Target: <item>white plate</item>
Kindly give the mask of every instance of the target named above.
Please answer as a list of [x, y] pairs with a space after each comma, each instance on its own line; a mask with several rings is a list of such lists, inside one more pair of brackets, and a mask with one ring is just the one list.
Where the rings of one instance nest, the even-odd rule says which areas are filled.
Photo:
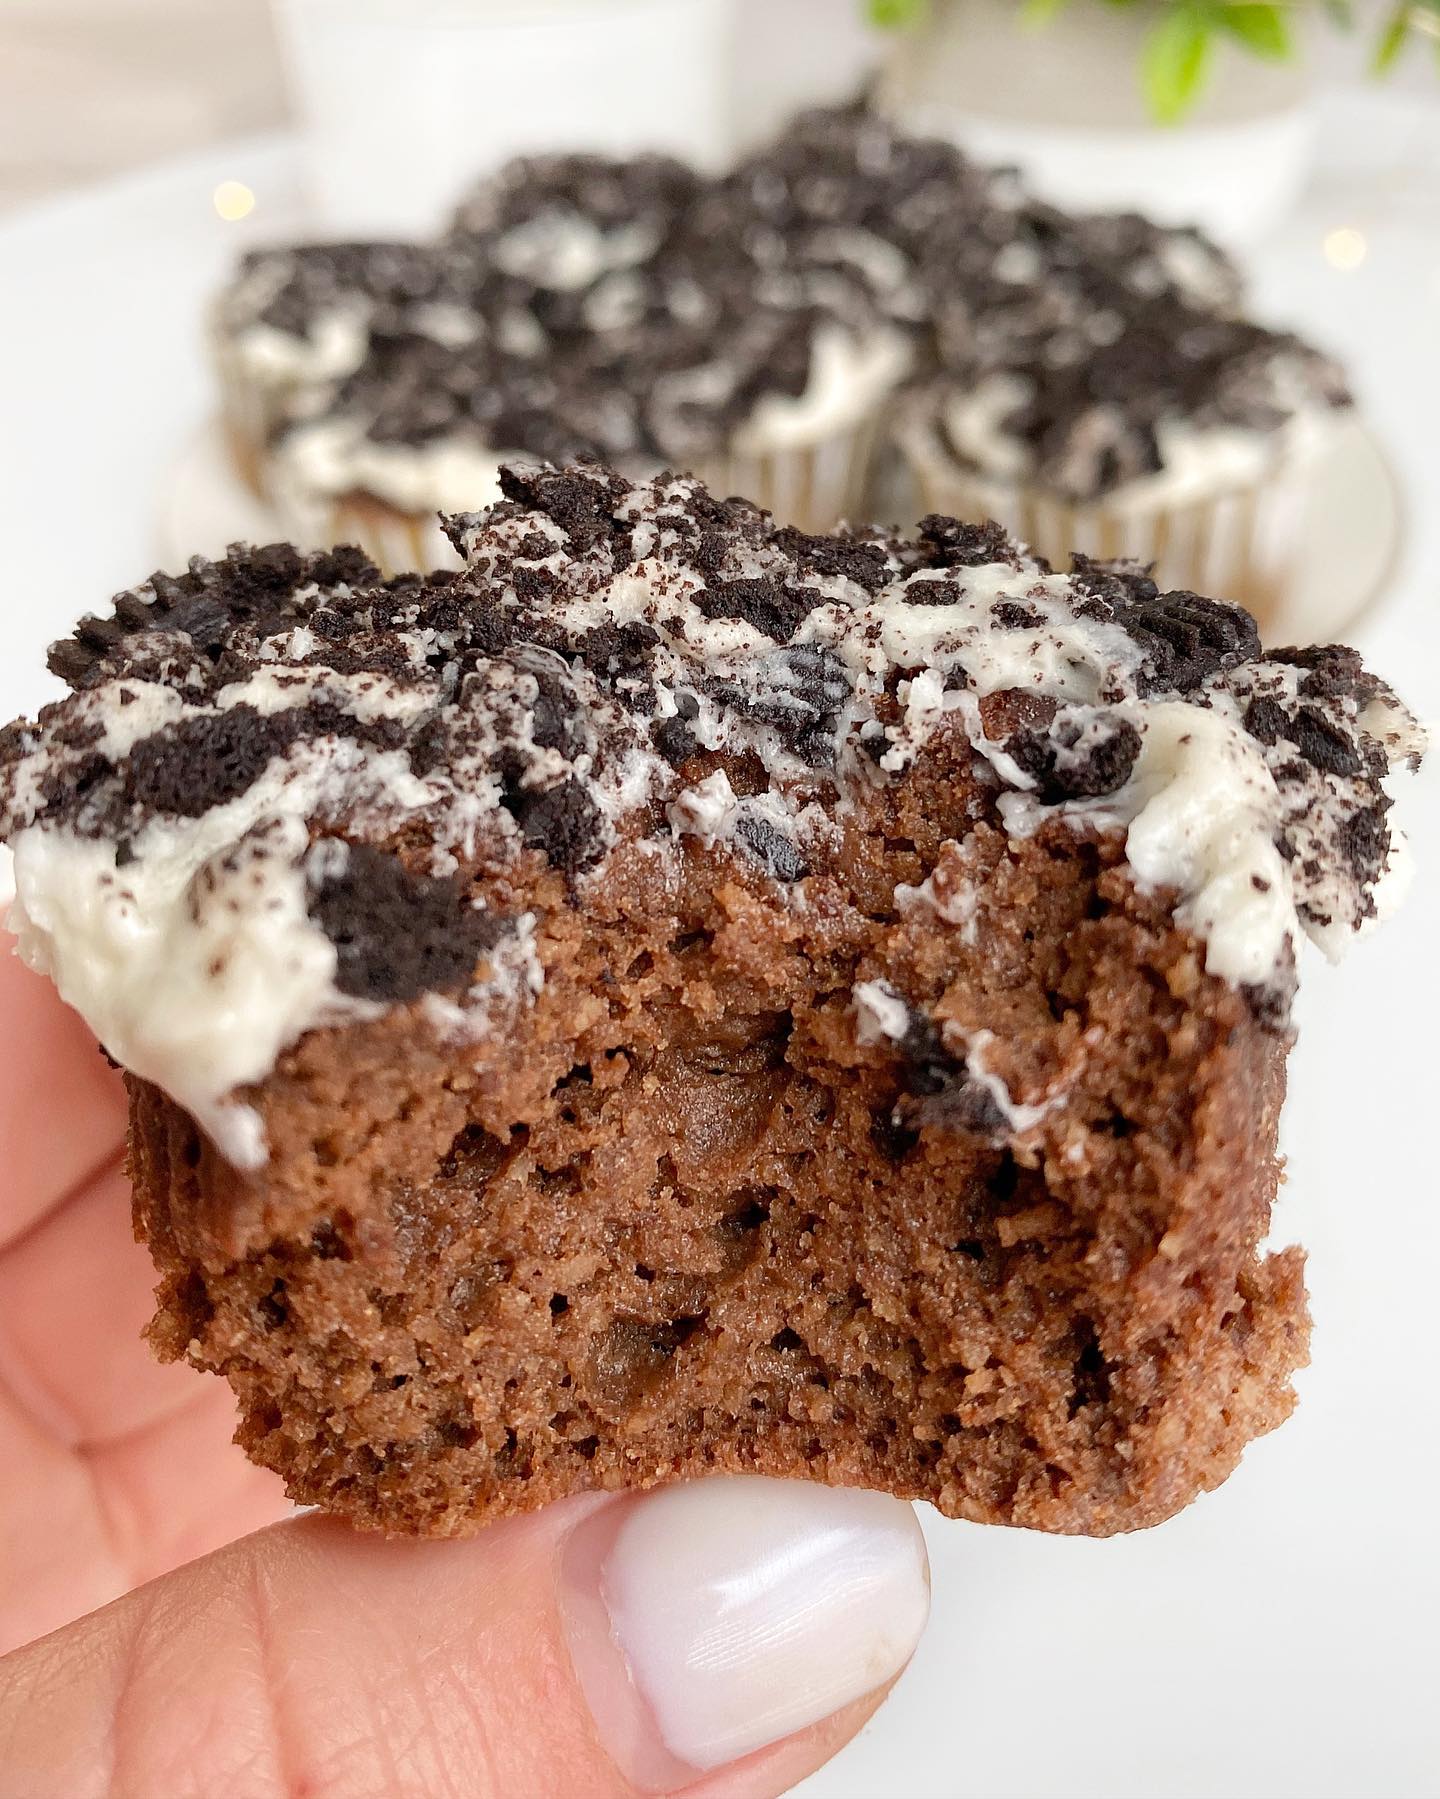
[[[1440, 964], [1440, 784], [1432, 772], [1407, 796], [1422, 876], [1412, 905], [1336, 975], [1309, 957], [1286, 1129], [1291, 1175], [1277, 1225], [1308, 1243], [1317, 1335], [1296, 1418], [1252, 1450], [1230, 1483], [1157, 1532], [1102, 1544], [925, 1521], [934, 1565], [935, 1621], [913, 1667], [865, 1736], [805, 1788], [810, 1799], [1428, 1799], [1440, 1793], [1440, 1727], [1435, 1699], [1440, 1437], [1436, 1414], [1435, 1280], [1440, 1258], [1434, 1079]], [[286, 230], [296, 219], [292, 161], [284, 144], [250, 143], [174, 165], [0, 225], [0, 489], [7, 647], [0, 665], [0, 718], [44, 700], [54, 687], [39, 671], [46, 641], [156, 563], [156, 500], [177, 453], [214, 407], [201, 352], [200, 307], [242, 237]], [[1363, 404], [1412, 497], [1440, 494], [1440, 239], [1425, 221], [1341, 212], [1319, 197], [1259, 259], [1259, 285], [1273, 307], [1334, 345], [1354, 367]], [[1361, 642], [1431, 718], [1440, 713], [1440, 531], [1419, 503], [1412, 538], [1386, 601], [1366, 616]], [[1332, 274], [1319, 254], [1324, 231], [1345, 222], [1367, 229], [1371, 257], [1354, 275]], [[247, 227], [222, 226], [209, 202], [221, 179], [245, 180], [259, 201]], [[1372, 120], [1334, 127], [1374, 139]]]

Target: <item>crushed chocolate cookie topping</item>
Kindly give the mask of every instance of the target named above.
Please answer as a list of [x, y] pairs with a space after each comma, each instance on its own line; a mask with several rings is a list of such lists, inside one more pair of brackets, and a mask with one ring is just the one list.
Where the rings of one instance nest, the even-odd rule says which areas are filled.
[[313, 589], [337, 589], [375, 584], [380, 574], [366, 556], [353, 546], [305, 555], [286, 543], [252, 549], [238, 544], [218, 563], [195, 556], [183, 576], [155, 572], [144, 586], [115, 596], [111, 618], [85, 617], [69, 636], [52, 645], [48, 660], [49, 669], [74, 689], [87, 685], [117, 645], [151, 634], [176, 637], [214, 663], [244, 637], [257, 642], [270, 635], [298, 612], [296, 596]]
[[918, 530], [920, 541], [929, 548], [933, 565], [942, 568], [968, 568], [1008, 562], [1017, 568], [1021, 566], [1021, 553], [1015, 542], [998, 522], [992, 519], [979, 524], [968, 524], [949, 517], [928, 515], [920, 520]]
[[1219, 671], [1259, 657], [1260, 641], [1254, 619], [1239, 606], [1179, 590], [1161, 594], [1152, 585], [1149, 594], [1138, 592], [1138, 583], [1110, 602], [1111, 616], [1141, 647], [1146, 655], [1140, 686], [1142, 696], [1163, 691], [1193, 693]]
[[[731, 446], [750, 453], [811, 433], [810, 441], [865, 418], [910, 374], [909, 431], [943, 436], [951, 453], [982, 474], [1024, 474], [1080, 498], [1194, 463], [1194, 438], [1245, 435], [1257, 444], [1348, 400], [1336, 367], [1297, 340], [1242, 319], [1236, 267], [1201, 235], [1124, 215], [1071, 216], [1026, 194], [1013, 172], [978, 167], [945, 142], [909, 137], [858, 104], [805, 113], [724, 177], [706, 178], [665, 157], [521, 157], [473, 190], [436, 242], [315, 245], [250, 254], [218, 305], [222, 363], [251, 396], [256, 450], [272, 454], [286, 486], [315, 496], [367, 490], [415, 513], [487, 498], [498, 461], [520, 455], [556, 462], [591, 453], [633, 471], [690, 465]], [[879, 565], [851, 550], [847, 574], [861, 581]], [[968, 542], [956, 553], [993, 561], [984, 543]]]
[[1054, 805], [1071, 799], [1094, 798], [1115, 792], [1131, 777], [1143, 743], [1138, 729], [1129, 719], [1095, 710], [1082, 723], [1074, 716], [1057, 719], [1049, 731], [1020, 730], [1006, 740], [1003, 748], [1021, 770], [1034, 781], [1043, 803]]
[[364, 1000], [403, 1004], [428, 992], [453, 991], [468, 983], [478, 958], [497, 944], [504, 932], [503, 921], [470, 905], [463, 884], [454, 878], [415, 874], [394, 854], [363, 843], [341, 846], [337, 864], [324, 874], [310, 900], [310, 912], [338, 952], [335, 982], [340, 993]]
[[[1246, 614], [1190, 593], [1164, 593], [1134, 567], [1084, 562], [1063, 576], [990, 527], [929, 518], [914, 540], [869, 533], [814, 539], [676, 475], [635, 484], [595, 464], [506, 470], [499, 504], [447, 522], [464, 570], [382, 582], [353, 551], [305, 558], [282, 546], [232, 554], [119, 597], [112, 619], [88, 621], [56, 652], [76, 691], [0, 737], [0, 826], [15, 850], [19, 933], [121, 1061], [179, 1096], [240, 1161], [264, 1154], [233, 1090], [264, 1076], [283, 1046], [314, 1025], [429, 996], [453, 1029], [486, 1030], [497, 1006], [523, 1004], [545, 978], [532, 917], [514, 912], [517, 888], [555, 907], [582, 906], [619, 848], [682, 859], [691, 842], [801, 906], [854, 811], [920, 759], [967, 745], [994, 826], [1018, 838], [1043, 829], [1121, 835], [1134, 881], [1175, 895], [1176, 920], [1203, 940], [1212, 972], [1259, 996], [1278, 1019], [1301, 931], [1333, 951], [1388, 904], [1398, 851], [1381, 779], [1424, 744], [1405, 708], [1346, 650], [1263, 657]], [[1011, 1108], [974, 1042], [965, 1052], [964, 1106]], [[197, 1021], [225, 1015], [196, 1050]]]
[[1333, 361], [1289, 333], [1269, 329], [1241, 315], [1241, 286], [1234, 266], [1198, 233], [1162, 227], [1134, 215], [1071, 215], [1028, 196], [999, 192], [1010, 203], [964, 220], [959, 230], [936, 235], [919, 262], [933, 326], [933, 362], [908, 403], [902, 434], [922, 458], [939, 452], [983, 479], [1041, 485], [1077, 501], [1089, 501], [1141, 482], [1186, 485], [1243, 480], [1239, 463], [1260, 468], [1281, 442], [1313, 430], [1316, 420], [1351, 401], [1342, 373]]

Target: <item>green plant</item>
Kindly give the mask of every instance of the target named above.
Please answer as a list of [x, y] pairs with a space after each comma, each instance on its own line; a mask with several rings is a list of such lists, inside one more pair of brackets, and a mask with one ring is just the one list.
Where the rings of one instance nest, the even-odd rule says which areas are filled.
[[[1115, 9], [1145, 10], [1154, 15], [1142, 44], [1139, 78], [1152, 114], [1162, 124], [1180, 120], [1201, 93], [1210, 74], [1216, 42], [1228, 40], [1263, 60], [1283, 61], [1298, 53], [1292, 21], [1302, 6], [1316, 6], [1340, 28], [1354, 29], [1353, 0], [1210, 0], [1100, 0]], [[1440, 0], [1398, 0], [1387, 8], [1370, 60], [1373, 73], [1385, 74], [1413, 38], [1427, 35], [1440, 59]], [[868, 17], [876, 26], [902, 30], [926, 19], [934, 0], [867, 0]], [[1072, 0], [1014, 0], [1023, 25], [1040, 30]]]

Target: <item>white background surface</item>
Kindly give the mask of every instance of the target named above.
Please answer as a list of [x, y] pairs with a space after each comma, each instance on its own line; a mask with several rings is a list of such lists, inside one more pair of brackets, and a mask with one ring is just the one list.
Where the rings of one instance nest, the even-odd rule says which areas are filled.
[[[1309, 1244], [1316, 1344], [1295, 1419], [1252, 1450], [1232, 1482], [1159, 1531], [1104, 1543], [1058, 1540], [925, 1519], [934, 1563], [935, 1619], [915, 1663], [874, 1726], [804, 1790], [809, 1799], [1426, 1799], [1440, 1794], [1437, 1310], [1440, 1210], [1435, 1173], [1436, 1019], [1440, 1012], [1440, 781], [1434, 769], [1402, 794], [1420, 869], [1411, 906], [1336, 973], [1309, 959], [1285, 1132], [1292, 1170], [1276, 1233]], [[77, 615], [150, 570], [159, 486], [178, 448], [212, 406], [201, 346], [201, 306], [247, 229], [261, 234], [293, 205], [291, 162], [285, 148], [254, 142], [72, 198], [0, 226], [0, 491], [6, 647], [0, 666], [0, 718], [44, 699], [43, 645]], [[1298, 216], [1257, 260], [1258, 289], [1267, 311], [1310, 329], [1348, 357], [1367, 413], [1402, 469], [1412, 513], [1408, 552], [1391, 596], [1356, 639], [1426, 717], [1440, 718], [1440, 138], [1418, 106], [1351, 100], [1326, 121], [1335, 159]], [[209, 195], [227, 177], [249, 182], [260, 202], [247, 227], [222, 225]], [[1369, 253], [1347, 274], [1326, 265], [1321, 241], [1337, 225], [1364, 231]]]

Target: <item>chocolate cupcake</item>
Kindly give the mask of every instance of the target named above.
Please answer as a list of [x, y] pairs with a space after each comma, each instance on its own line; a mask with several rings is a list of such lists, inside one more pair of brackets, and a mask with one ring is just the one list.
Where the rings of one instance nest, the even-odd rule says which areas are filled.
[[1132, 215], [1079, 217], [1023, 200], [1010, 214], [1008, 236], [937, 238], [926, 260], [935, 362], [932, 378], [908, 395], [896, 433], [928, 507], [997, 517], [1043, 554], [1058, 556], [1070, 549], [1157, 565], [1166, 583], [1234, 594], [1262, 619], [1280, 597], [1294, 516], [1314, 452], [1328, 441], [1350, 395], [1333, 361], [1293, 336], [1241, 317], [1239, 279], [1226, 258], [1198, 233], [1159, 227]]
[[239, 468], [252, 488], [266, 495], [268, 449], [295, 410], [312, 395], [348, 378], [368, 360], [374, 339], [406, 333], [437, 344], [470, 342], [480, 327], [473, 308], [474, 264], [461, 245], [440, 247], [401, 242], [312, 243], [248, 253], [212, 310], [211, 338], [220, 379], [224, 420]]
[[386, 582], [356, 553], [244, 548], [125, 593], [51, 652], [70, 695], [0, 733], [0, 832], [14, 848], [19, 941], [127, 1070], [136, 1224], [158, 1263], [155, 1347], [231, 1381], [246, 1451], [284, 1476], [294, 1497], [376, 1529], [451, 1536], [570, 1494], [737, 1470], [886, 1489], [971, 1520], [1098, 1535], [1154, 1524], [1230, 1474], [1247, 1442], [1285, 1418], [1308, 1339], [1301, 1250], [1267, 1247], [1298, 953], [1307, 937], [1334, 954], [1391, 908], [1404, 884], [1387, 777], [1422, 752], [1425, 736], [1390, 690], [1343, 647], [1264, 652], [1242, 609], [1085, 560], [1058, 574], [990, 525], [927, 518], [916, 535], [807, 536], [677, 477], [637, 485], [596, 467], [503, 471], [501, 503], [449, 525], [464, 568]]
[[773, 230], [749, 197], [764, 168], [748, 164], [743, 177], [710, 184], [667, 158], [523, 158], [467, 197], [443, 243], [410, 247], [394, 269], [389, 246], [314, 248], [251, 260], [219, 310], [226, 386], [251, 396], [228, 407], [243, 461], [299, 541], [359, 540], [387, 568], [424, 566], [443, 554], [433, 516], [492, 500], [501, 461], [595, 455], [638, 475], [673, 466], [699, 472], [721, 491], [743, 490], [792, 524], [830, 524], [859, 505], [879, 410], [910, 365], [911, 341], [862, 271]]

